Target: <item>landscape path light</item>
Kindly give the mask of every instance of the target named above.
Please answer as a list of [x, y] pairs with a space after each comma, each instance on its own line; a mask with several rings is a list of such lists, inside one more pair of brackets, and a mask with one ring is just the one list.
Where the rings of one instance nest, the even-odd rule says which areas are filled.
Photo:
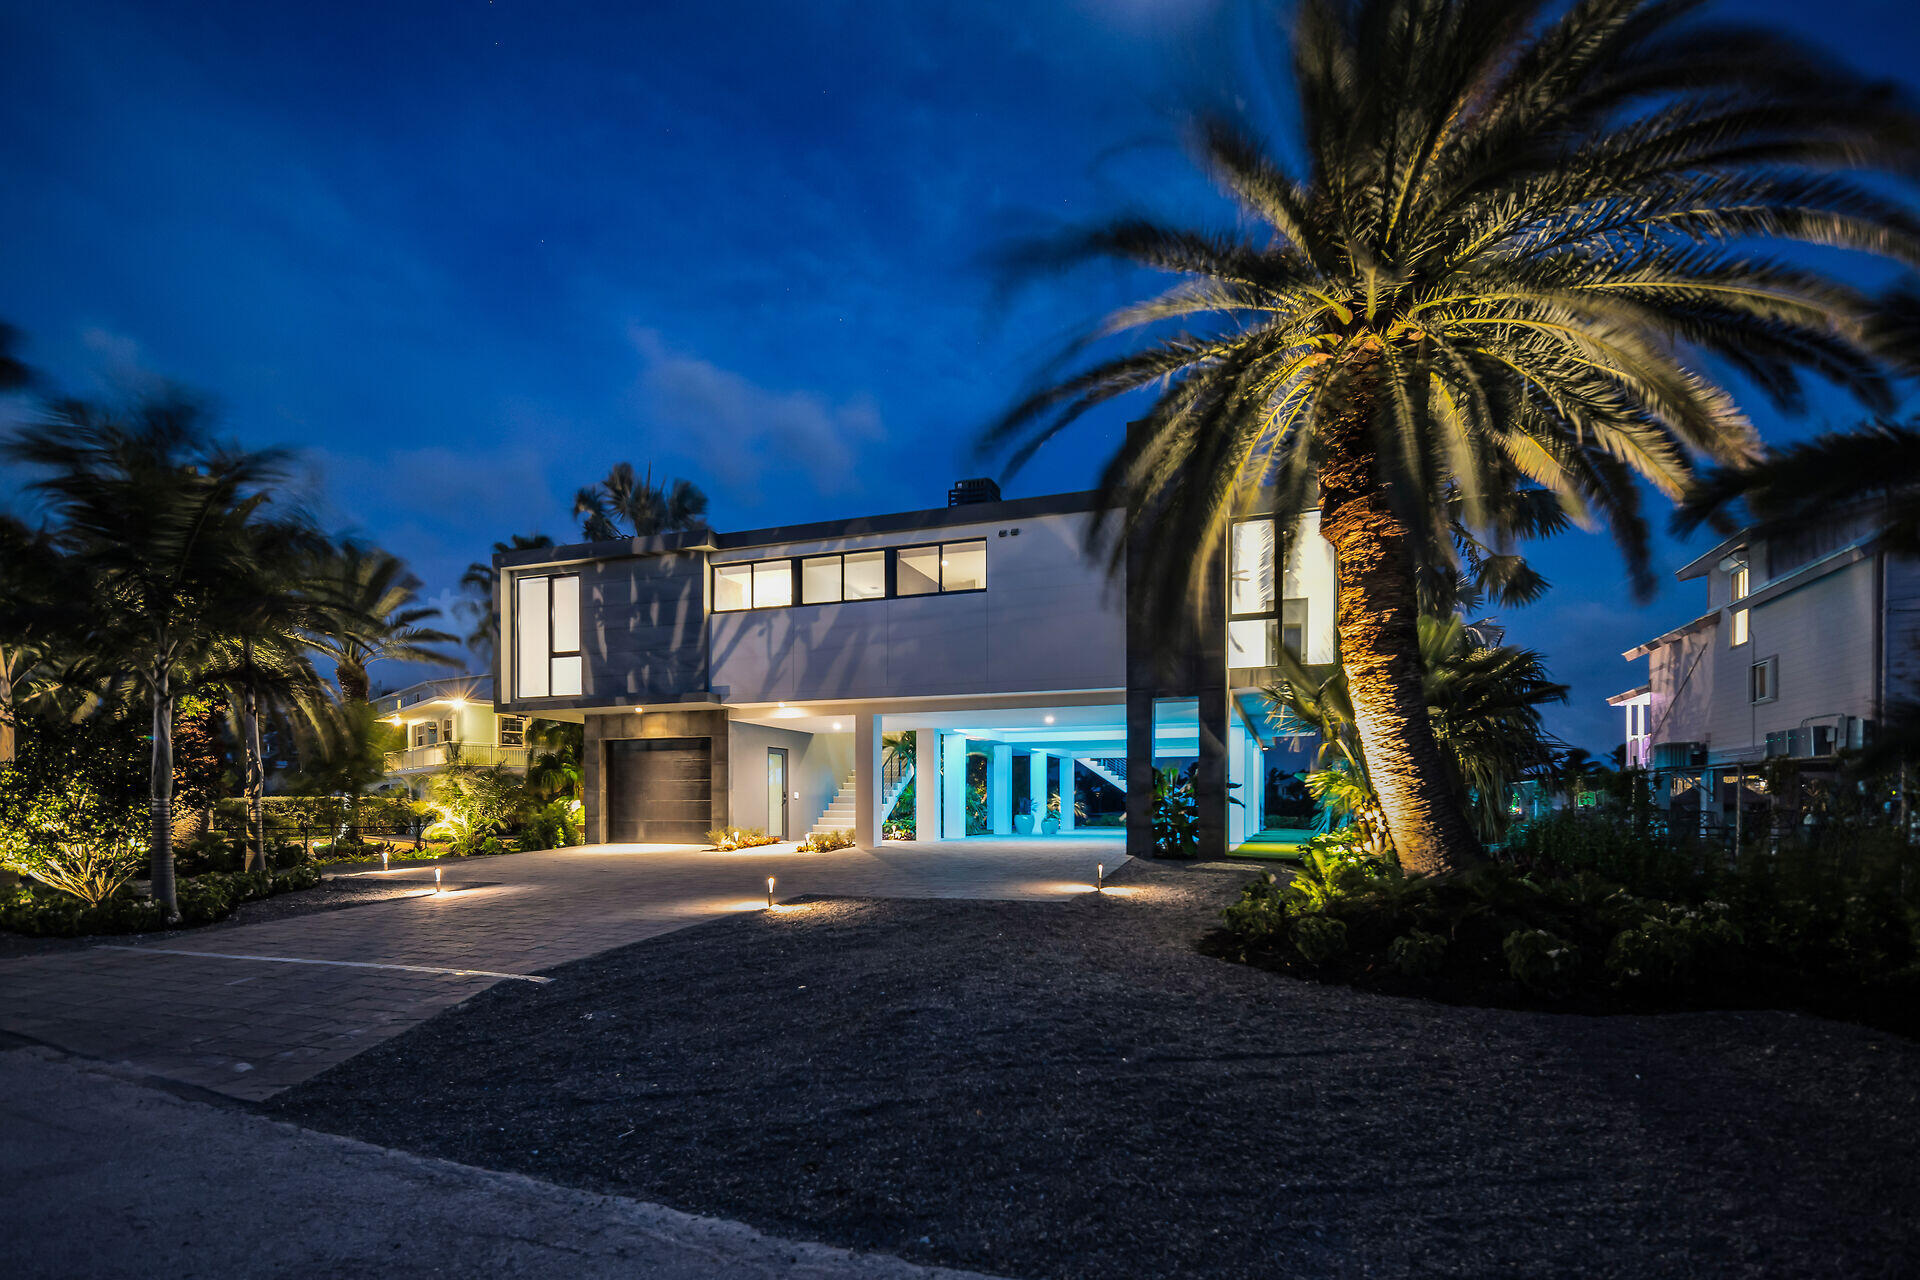
[[1103, 892], [1104, 888], [1104, 863], [1096, 863], [1096, 892]]
[[775, 877], [769, 876], [766, 881], [767, 895], [767, 907], [771, 910], [774, 906], [774, 902], [773, 895], [775, 883]]

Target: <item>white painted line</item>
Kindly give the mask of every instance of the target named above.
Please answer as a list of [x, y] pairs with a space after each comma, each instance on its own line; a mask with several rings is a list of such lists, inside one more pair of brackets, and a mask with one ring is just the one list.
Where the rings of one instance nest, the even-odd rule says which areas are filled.
[[490, 971], [388, 963], [364, 962], [223, 953], [209, 953], [179, 949], [101, 944], [92, 949], [101, 949], [205, 958], [343, 967], [354, 967], [459, 976], [480, 976], [545, 984], [553, 981], [549, 977]]

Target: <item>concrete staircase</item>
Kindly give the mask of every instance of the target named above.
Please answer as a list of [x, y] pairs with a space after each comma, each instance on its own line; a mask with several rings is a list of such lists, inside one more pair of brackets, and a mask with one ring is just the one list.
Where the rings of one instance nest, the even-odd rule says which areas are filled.
[[852, 830], [855, 824], [855, 778], [850, 774], [843, 779], [828, 806], [808, 833], [809, 837], [823, 833]]
[[[856, 818], [855, 779], [852, 773], [843, 778], [833, 798], [809, 832], [809, 836], [831, 832], [854, 830]], [[915, 773], [910, 763], [901, 776], [886, 792], [882, 813], [889, 814]]]

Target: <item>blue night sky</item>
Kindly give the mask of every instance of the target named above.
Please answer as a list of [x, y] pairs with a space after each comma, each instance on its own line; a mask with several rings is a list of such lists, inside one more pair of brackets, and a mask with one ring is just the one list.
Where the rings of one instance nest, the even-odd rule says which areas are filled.
[[[172, 380], [214, 396], [228, 431], [249, 443], [298, 445], [331, 519], [403, 554], [444, 601], [464, 565], [513, 532], [572, 533], [571, 493], [623, 458], [703, 485], [721, 529], [941, 505], [950, 479], [986, 470], [969, 459], [971, 440], [1074, 328], [1126, 293], [1124, 278], [1054, 280], [1007, 297], [984, 260], [1012, 236], [1132, 208], [1223, 226], [1232, 214], [1186, 167], [1175, 144], [1177, 106], [1254, 80], [1250, 8], [1230, 0], [1061, 0], [571, 5], [515, 0], [363, 5], [20, 3], [0, 2], [0, 317], [27, 331], [25, 357], [63, 391], [103, 395]], [[1647, 607], [1631, 602], [1609, 542], [1572, 534], [1536, 549], [1556, 588], [1542, 604], [1505, 614], [1513, 640], [1540, 648], [1574, 695], [1554, 729], [1600, 753], [1620, 739], [1603, 698], [1639, 678], [1618, 652], [1700, 611], [1694, 584], [1671, 584]], [[1920, 21], [1907, 3], [1772, 1], [1722, 9], [1791, 26], [1874, 75], [1913, 81]], [[1124, 419], [1115, 413], [1076, 427], [1008, 487], [1011, 495], [1087, 487]], [[1850, 420], [1837, 400], [1792, 424], [1752, 405], [1770, 439]]]

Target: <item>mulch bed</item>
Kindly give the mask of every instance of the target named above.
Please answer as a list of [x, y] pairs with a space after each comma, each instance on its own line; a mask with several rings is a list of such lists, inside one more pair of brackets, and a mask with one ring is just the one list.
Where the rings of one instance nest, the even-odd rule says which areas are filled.
[[746, 1221], [767, 1231], [1009, 1275], [1063, 1277], [1893, 1275], [1920, 1273], [1920, 1045], [1861, 1027], [1776, 1012], [1595, 1017], [1448, 1006], [1305, 982], [1200, 955], [1195, 944], [1247, 876], [1246, 867], [1131, 865], [1113, 878], [1135, 894], [1043, 903], [833, 901], [715, 921], [559, 969], [551, 986], [504, 983], [272, 1101], [272, 1113], [379, 1143]]
[[376, 879], [323, 879], [319, 885], [241, 904], [231, 916], [221, 921], [196, 927], [134, 934], [107, 934], [72, 937], [28, 936], [0, 929], [0, 959], [89, 947], [105, 942], [118, 944], [195, 937], [249, 924], [370, 904], [417, 893], [431, 884], [431, 871], [407, 879], [397, 874]]

